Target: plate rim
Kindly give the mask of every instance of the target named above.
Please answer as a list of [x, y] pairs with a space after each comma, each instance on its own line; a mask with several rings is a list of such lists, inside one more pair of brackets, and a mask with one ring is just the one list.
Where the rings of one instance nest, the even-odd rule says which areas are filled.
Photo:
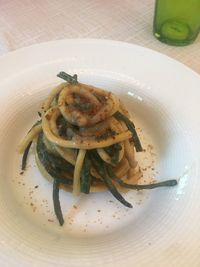
[[136, 47], [136, 48], [151, 52], [166, 58], [166, 59], [174, 61], [182, 66], [200, 77], [200, 73], [199, 73], [180, 61], [177, 60], [172, 57], [161, 52], [148, 47], [133, 43], [122, 41], [115, 40], [109, 39], [99, 38], [64, 38], [66, 39], [62, 39], [47, 41], [36, 43], [18, 48], [19, 49], [9, 51], [1, 55], [0, 56], [0, 63], [1, 65], [1, 61], [7, 57], [12, 57], [20, 53], [26, 52], [27, 50], [34, 49], [41, 46], [57, 45], [59, 43], [66, 43], [64, 42], [71, 43], [85, 43], [83, 44], [90, 43], [97, 44], [99, 43], [107, 45], [115, 45], [123, 47]]

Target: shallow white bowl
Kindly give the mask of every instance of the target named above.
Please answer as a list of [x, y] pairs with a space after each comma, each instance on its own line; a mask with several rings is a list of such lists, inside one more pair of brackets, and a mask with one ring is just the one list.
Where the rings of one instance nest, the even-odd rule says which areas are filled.
[[[7, 266], [116, 266], [154, 267], [183, 266], [200, 266], [199, 248], [200, 244], [200, 196], [199, 192], [200, 118], [199, 114], [200, 78], [196, 73], [172, 59], [146, 48], [119, 42], [100, 40], [65, 40], [35, 45], [7, 54], [0, 59], [0, 109], [1, 113], [0, 122], [1, 127], [0, 136], [0, 266]], [[153, 179], [162, 180], [175, 178], [179, 179], [179, 185], [173, 188], [161, 188], [146, 192], [129, 192], [124, 195], [133, 205], [133, 209], [125, 208], [112, 197], [109, 192], [93, 194], [76, 198], [65, 192], [60, 192], [61, 203], [65, 219], [64, 227], [59, 226], [55, 217], [52, 204], [52, 185], [41, 176], [36, 167], [33, 154], [29, 157], [28, 170], [20, 176], [20, 163], [21, 157], [17, 152], [17, 145], [36, 119], [39, 106], [53, 87], [61, 81], [55, 75], [62, 70], [72, 74], [77, 73], [80, 81], [108, 89], [119, 96], [131, 113], [140, 135], [146, 152], [137, 156], [144, 171], [144, 178], [147, 182]]]

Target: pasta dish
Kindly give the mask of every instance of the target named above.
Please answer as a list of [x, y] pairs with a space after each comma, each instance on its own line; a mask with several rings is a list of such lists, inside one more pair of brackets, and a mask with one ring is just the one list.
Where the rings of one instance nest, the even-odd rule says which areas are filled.
[[77, 75], [72, 76], [61, 71], [57, 76], [67, 81], [54, 88], [42, 105], [39, 114], [41, 118], [36, 122], [20, 144], [19, 151], [23, 153], [22, 164], [22, 169], [25, 170], [28, 153], [33, 140], [35, 144], [35, 154], [37, 165], [43, 176], [53, 182], [53, 200], [55, 213], [61, 226], [64, 222], [59, 199], [59, 189], [61, 188], [72, 193], [77, 196], [81, 193], [100, 192], [98, 191], [109, 190], [115, 198], [127, 207], [131, 208], [132, 204], [125, 200], [121, 193], [125, 189], [133, 189], [137, 190], [146, 189], [150, 189], [161, 186], [172, 186], [177, 184], [177, 180], [168, 180], [160, 183], [144, 184], [138, 183], [142, 173], [136, 159], [136, 154], [143, 151], [142, 146], [133, 123], [130, 119], [130, 115], [117, 96], [112, 93], [96, 87], [80, 83], [77, 79]]

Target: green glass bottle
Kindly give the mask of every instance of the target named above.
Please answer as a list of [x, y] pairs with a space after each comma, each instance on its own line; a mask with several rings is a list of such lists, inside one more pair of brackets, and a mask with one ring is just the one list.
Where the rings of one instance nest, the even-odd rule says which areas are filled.
[[200, 30], [200, 0], [156, 0], [155, 9], [153, 30], [154, 32], [154, 36], [162, 42], [172, 45], [181, 46], [189, 44], [193, 42], [196, 38]]

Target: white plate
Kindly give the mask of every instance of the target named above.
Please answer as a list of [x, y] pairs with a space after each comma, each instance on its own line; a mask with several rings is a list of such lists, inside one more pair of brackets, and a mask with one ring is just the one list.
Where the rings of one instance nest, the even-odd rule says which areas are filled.
[[[119, 42], [99, 40], [65, 40], [41, 44], [19, 50], [3, 56], [0, 61], [0, 126], [0, 228], [0, 266], [7, 266], [109, 266], [143, 267], [200, 266], [199, 250], [200, 246], [200, 181], [199, 177], [200, 131], [199, 101], [200, 97], [200, 77], [188, 68], [170, 58], [145, 48]], [[180, 178], [179, 186], [172, 188], [163, 188], [141, 193], [131, 191], [124, 196], [134, 205], [131, 210], [122, 206], [108, 192], [81, 196], [78, 200], [65, 192], [60, 193], [62, 207], [65, 219], [64, 227], [59, 226], [54, 215], [51, 196], [52, 186], [40, 174], [35, 166], [33, 154], [29, 158], [29, 166], [27, 172], [20, 176], [20, 157], [16, 151], [17, 145], [36, 118], [38, 107], [53, 86], [61, 81], [55, 75], [62, 70], [72, 74], [77, 73], [80, 81], [107, 88], [120, 96], [130, 111], [142, 137], [143, 145], [147, 150], [145, 154], [138, 156], [141, 165], [149, 170], [144, 172], [146, 181], [154, 178], [158, 180], [174, 178]], [[149, 163], [154, 160], [154, 165]]]

